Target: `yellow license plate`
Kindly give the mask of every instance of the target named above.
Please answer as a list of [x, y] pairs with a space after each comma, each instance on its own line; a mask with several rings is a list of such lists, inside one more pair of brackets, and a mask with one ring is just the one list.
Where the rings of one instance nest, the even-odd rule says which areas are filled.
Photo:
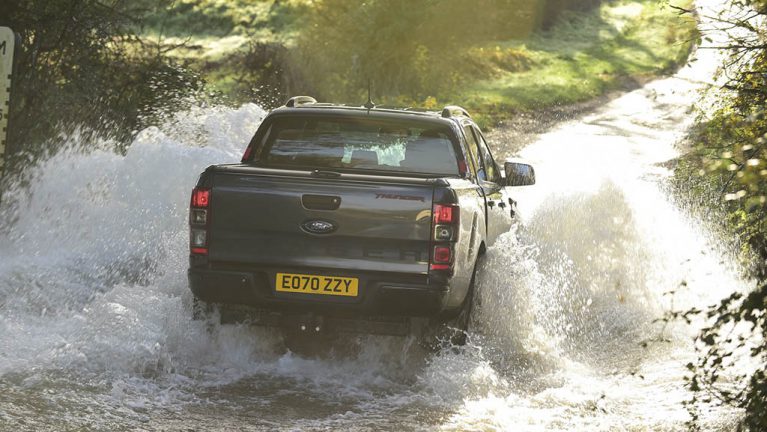
[[277, 273], [276, 278], [276, 290], [280, 292], [285, 292], [315, 294], [342, 296], [358, 296], [358, 279], [345, 277], [284, 273]]

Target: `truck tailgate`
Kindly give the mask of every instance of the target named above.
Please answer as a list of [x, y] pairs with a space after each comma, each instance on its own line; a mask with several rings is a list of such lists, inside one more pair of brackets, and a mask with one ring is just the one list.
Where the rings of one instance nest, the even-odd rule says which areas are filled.
[[389, 272], [427, 274], [428, 270], [433, 185], [429, 180], [380, 177], [378, 181], [374, 176], [340, 176], [336, 178], [313, 177], [306, 173], [290, 175], [291, 171], [281, 174], [269, 169], [262, 173], [255, 169], [250, 172], [244, 171], [216, 172], [212, 182], [209, 242], [209, 258], [211, 262], [238, 265], [260, 265]]

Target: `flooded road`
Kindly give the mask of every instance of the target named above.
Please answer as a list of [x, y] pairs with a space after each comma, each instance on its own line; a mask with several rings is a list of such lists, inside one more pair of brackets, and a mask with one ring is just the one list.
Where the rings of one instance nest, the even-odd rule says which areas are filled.
[[[191, 297], [186, 284], [188, 195], [200, 171], [210, 164], [236, 161], [265, 113], [258, 107], [202, 108], [180, 113], [165, 126], [142, 131], [124, 156], [105, 150], [79, 152], [80, 137], [70, 137], [74, 149], [56, 155], [29, 172], [24, 184], [7, 193], [0, 222], [0, 430], [354, 430], [665, 431], [684, 430], [685, 364], [696, 356], [691, 341], [695, 326], [663, 326], [653, 321], [671, 307], [705, 306], [744, 286], [726, 253], [718, 249], [703, 226], [680, 211], [663, 190], [669, 171], [664, 163], [678, 155], [675, 145], [696, 116], [692, 106], [718, 60], [715, 51], [700, 51], [698, 61], [676, 74], [614, 99], [592, 113], [556, 126], [520, 151], [537, 167], [538, 185], [517, 191], [521, 222], [490, 251], [480, 277], [480, 303], [472, 319], [468, 346], [427, 355], [410, 341], [394, 337], [361, 337], [353, 342], [359, 352], [320, 359], [304, 358], [285, 351], [279, 336], [265, 329], [191, 321]], [[713, 408], [702, 413], [706, 430], [729, 430], [733, 413]], [[495, 142], [498, 155], [508, 151], [505, 142]], [[644, 343], [659, 338], [671, 341]]]

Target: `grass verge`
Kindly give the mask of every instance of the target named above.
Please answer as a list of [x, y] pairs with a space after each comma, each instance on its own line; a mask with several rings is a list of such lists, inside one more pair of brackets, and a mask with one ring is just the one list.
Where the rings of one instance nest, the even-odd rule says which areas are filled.
[[[454, 99], [462, 101], [481, 116], [484, 124], [508, 117], [512, 112], [536, 110], [551, 106], [581, 102], [636, 83], [641, 83], [658, 76], [671, 73], [685, 62], [697, 37], [696, 22], [691, 18], [678, 16], [667, 3], [654, 0], [609, 2], [589, 13], [569, 14], [548, 32], [541, 32], [524, 41], [508, 41], [481, 48], [486, 55], [512, 50], [525, 58], [527, 66], [524, 70], [500, 68], [493, 77], [469, 83], [466, 89], [458, 93]], [[691, 0], [684, 0], [673, 3], [678, 6], [691, 7]]]
[[[676, 14], [666, 0], [609, 0], [590, 12], [565, 12], [550, 30], [538, 32], [523, 40], [491, 41], [465, 50], [455, 61], [456, 69], [450, 73], [461, 77], [449, 89], [430, 96], [389, 95], [379, 98], [388, 104], [437, 108], [452, 102], [467, 107], [485, 127], [521, 111], [530, 111], [585, 101], [617, 89], [626, 88], [673, 71], [685, 62], [697, 35], [695, 19]], [[179, 47], [170, 53], [184, 65], [201, 73], [210, 89], [228, 96], [234, 104], [251, 100], [259, 85], [269, 82], [269, 75], [291, 63], [282, 62], [275, 67], [270, 57], [276, 52], [283, 60], [294, 54], [294, 39], [311, 7], [305, 0], [261, 1], [252, 3], [236, 0], [227, 6], [213, 0], [203, 0], [197, 7], [184, 0], [175, 12], [156, 17], [147, 30], [147, 37], [165, 31], [167, 42], [179, 42]], [[690, 8], [693, 0], [671, 0], [673, 5]], [[219, 29], [202, 31], [209, 26]]]

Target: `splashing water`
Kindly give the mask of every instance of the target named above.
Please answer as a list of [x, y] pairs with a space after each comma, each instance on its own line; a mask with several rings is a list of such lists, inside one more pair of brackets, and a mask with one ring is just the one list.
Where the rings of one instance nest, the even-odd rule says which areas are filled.
[[[673, 146], [694, 118], [690, 107], [715, 61], [702, 52], [694, 66], [616, 99], [594, 113], [555, 128], [521, 153], [537, 166], [539, 185], [517, 191], [522, 223], [489, 250], [481, 271], [469, 345], [427, 356], [409, 341], [391, 337], [358, 337], [359, 353], [313, 360], [283, 352], [280, 338], [268, 330], [191, 321], [191, 296], [186, 285], [188, 193], [206, 165], [236, 161], [265, 114], [259, 107], [198, 108], [175, 115], [165, 126], [141, 131], [123, 156], [106, 150], [83, 150], [84, 143], [74, 135], [70, 149], [39, 163], [5, 195], [0, 233], [0, 430], [242, 429], [265, 430], [345, 429], [362, 430], [683, 430], [684, 366], [695, 354], [690, 342], [694, 327], [662, 328], [652, 321], [670, 307], [668, 291], [676, 290], [676, 307], [705, 306], [743, 285], [726, 255], [709, 241], [705, 230], [675, 207], [658, 186], [669, 171], [660, 164], [677, 155]], [[708, 428], [727, 430], [732, 413], [718, 410], [705, 419]], [[641, 345], [662, 333], [671, 343]], [[108, 143], [87, 143], [89, 148], [108, 148]]]

